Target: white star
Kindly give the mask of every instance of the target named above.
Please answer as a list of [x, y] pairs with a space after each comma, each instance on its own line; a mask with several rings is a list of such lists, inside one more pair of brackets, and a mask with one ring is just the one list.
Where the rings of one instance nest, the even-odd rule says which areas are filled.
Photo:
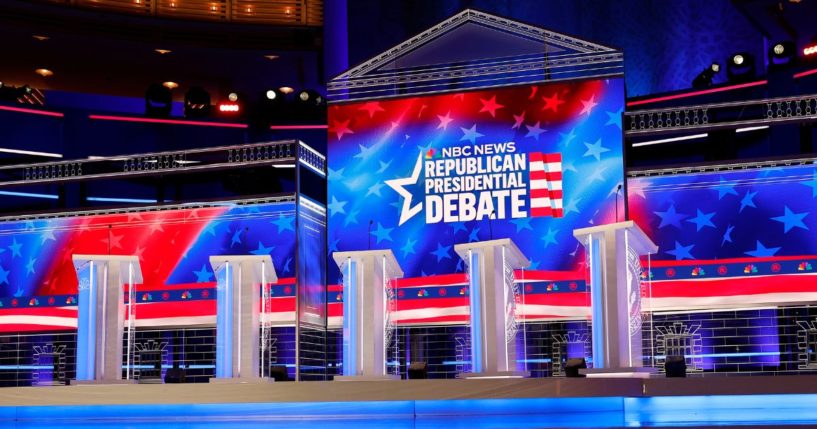
[[594, 107], [598, 104], [595, 100], [595, 94], [593, 94], [589, 100], [581, 100], [583, 107], [580, 113], [580, 115], [585, 113], [589, 115]]
[[453, 121], [453, 117], [452, 119], [450, 115], [450, 109], [447, 114], [443, 116], [444, 115], [437, 115], [441, 123], [437, 126], [437, 129], [443, 128], [441, 129], [446, 130], [449, 123]]
[[56, 241], [56, 238], [53, 231], [53, 230], [48, 229], [50, 230], [45, 230], [41, 235], [41, 244], [43, 244], [47, 241], [52, 240]]
[[409, 185], [416, 184], [419, 179], [419, 176], [422, 169], [422, 152], [418, 156], [414, 169], [411, 176], [407, 178], [394, 179], [385, 181], [386, 184], [397, 192], [403, 199], [402, 207], [398, 226], [400, 226], [422, 210], [423, 206], [422, 201], [413, 207], [411, 206], [412, 194], [403, 187]]

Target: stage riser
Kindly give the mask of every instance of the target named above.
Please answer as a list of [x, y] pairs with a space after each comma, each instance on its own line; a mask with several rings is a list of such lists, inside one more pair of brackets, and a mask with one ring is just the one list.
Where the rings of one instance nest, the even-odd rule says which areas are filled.
[[[817, 329], [810, 335], [805, 329], [817, 320], [817, 307], [788, 307], [782, 308], [654, 315], [653, 325], [645, 324], [644, 356], [646, 365], [663, 366], [663, 355], [680, 353], [704, 357], [687, 359], [688, 373], [692, 376], [702, 373], [750, 374], [804, 374], [817, 372], [817, 355], [806, 353], [805, 349], [817, 350], [817, 344], [808, 345], [807, 341], [817, 342]], [[53, 361], [68, 380], [75, 376], [76, 333], [72, 332], [0, 335], [0, 386], [26, 386], [39, 383], [46, 384], [52, 379]], [[389, 347], [389, 362], [399, 362], [399, 374], [405, 374], [407, 361], [427, 361], [429, 378], [455, 378], [458, 373], [469, 371], [470, 356], [467, 345], [470, 339], [467, 327], [453, 325], [430, 327], [401, 327], [396, 330], [396, 342]], [[526, 350], [527, 368], [535, 378], [563, 375], [560, 361], [568, 357], [581, 356], [589, 357], [589, 326], [585, 321], [527, 323], [518, 335], [518, 350]], [[137, 330], [137, 345], [141, 348], [162, 348], [160, 353], [145, 352], [144, 358], [153, 362], [158, 354], [162, 361], [161, 378], [175, 361], [192, 366], [187, 369], [187, 382], [207, 382], [214, 372], [215, 332], [210, 328]], [[321, 378], [324, 372], [330, 377], [338, 373], [343, 340], [339, 329], [327, 332], [325, 359], [319, 352], [302, 353], [302, 364], [321, 369], [311, 371], [309, 379]], [[295, 350], [294, 327], [275, 327], [270, 362], [288, 366], [290, 377], [294, 378]], [[319, 345], [322, 339], [314, 333], [302, 333], [303, 344]], [[146, 377], [158, 375], [151, 368], [143, 368]], [[659, 356], [653, 363], [653, 354]], [[392, 373], [398, 368], [390, 366]]]

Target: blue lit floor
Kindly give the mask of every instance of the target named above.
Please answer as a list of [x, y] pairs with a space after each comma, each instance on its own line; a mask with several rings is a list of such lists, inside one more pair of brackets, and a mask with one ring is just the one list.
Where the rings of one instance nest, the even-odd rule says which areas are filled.
[[208, 429], [236, 428], [247, 429], [277, 427], [293, 428], [346, 429], [386, 428], [391, 429], [487, 429], [673, 427], [793, 427], [803, 425], [817, 428], [817, 394], [791, 394], [787, 395], [743, 395], [656, 397], [611, 397], [443, 400], [273, 403], [126, 405], [0, 406], [0, 428], [59, 428]]

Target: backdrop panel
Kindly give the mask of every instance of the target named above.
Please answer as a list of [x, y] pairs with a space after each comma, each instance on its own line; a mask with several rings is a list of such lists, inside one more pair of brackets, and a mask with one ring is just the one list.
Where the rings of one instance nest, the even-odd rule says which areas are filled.
[[[576, 271], [584, 255], [572, 235], [572, 229], [614, 221], [616, 214], [616, 191], [623, 181], [621, 114], [624, 104], [623, 81], [617, 78], [516, 86], [477, 91], [339, 104], [330, 107], [328, 191], [329, 251], [392, 248], [408, 278], [463, 272], [463, 264], [452, 250], [455, 243], [511, 237], [532, 262], [532, 270]], [[339, 272], [331, 266], [328, 282], [339, 282]], [[618, 203], [623, 218], [623, 200]]]

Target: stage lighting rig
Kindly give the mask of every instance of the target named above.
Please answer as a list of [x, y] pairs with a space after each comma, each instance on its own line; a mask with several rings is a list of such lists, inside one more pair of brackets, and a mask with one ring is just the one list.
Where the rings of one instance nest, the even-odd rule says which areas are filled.
[[720, 64], [714, 61], [710, 66], [706, 68], [694, 79], [692, 83], [692, 87], [698, 89], [711, 87], [713, 78], [720, 70]]
[[747, 52], [740, 52], [731, 56], [727, 64], [727, 73], [728, 77], [731, 82], [745, 82], [750, 81], [755, 78], [756, 72], [755, 59], [753, 55]]
[[770, 68], [782, 68], [794, 65], [797, 59], [795, 44], [789, 41], [774, 43], [770, 48], [768, 54]]
[[219, 102], [217, 106], [217, 113], [222, 116], [233, 118], [241, 116], [244, 114], [244, 102], [246, 97], [236, 92], [230, 92], [224, 101]]
[[199, 86], [193, 86], [185, 93], [184, 108], [184, 115], [188, 118], [202, 118], [210, 115], [211, 105], [211, 96], [205, 89]]
[[169, 117], [172, 109], [172, 94], [170, 89], [159, 83], [154, 83], [149, 86], [145, 95], [145, 115], [149, 117]]
[[295, 112], [299, 121], [309, 122], [320, 121], [325, 115], [325, 101], [321, 94], [313, 90], [302, 90], [297, 92], [294, 102], [295, 102]]

